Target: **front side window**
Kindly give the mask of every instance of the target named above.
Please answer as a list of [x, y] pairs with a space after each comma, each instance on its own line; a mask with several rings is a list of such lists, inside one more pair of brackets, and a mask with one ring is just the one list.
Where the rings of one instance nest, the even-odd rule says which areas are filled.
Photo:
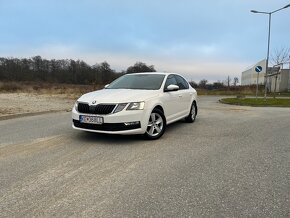
[[175, 75], [175, 76], [177, 83], [178, 87], [179, 85], [179, 89], [188, 89], [189, 87], [189, 86], [186, 80], [180, 76], [179, 75]]
[[178, 85], [175, 77], [173, 76], [175, 75], [169, 75], [167, 78], [165, 85], [164, 89], [165, 87], [165, 89], [170, 85]]

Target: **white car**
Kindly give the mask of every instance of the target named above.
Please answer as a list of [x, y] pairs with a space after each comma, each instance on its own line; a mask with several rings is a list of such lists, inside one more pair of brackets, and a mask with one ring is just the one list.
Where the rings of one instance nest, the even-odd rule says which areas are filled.
[[101, 133], [118, 134], [143, 134], [150, 139], [157, 139], [161, 137], [166, 129], [166, 125], [185, 118], [186, 122], [194, 122], [197, 114], [197, 93], [182, 76], [175, 74], [154, 72], [144, 73], [127, 74], [117, 79], [103, 89], [85, 94], [78, 99], [74, 106], [72, 111], [73, 127], [75, 129]]

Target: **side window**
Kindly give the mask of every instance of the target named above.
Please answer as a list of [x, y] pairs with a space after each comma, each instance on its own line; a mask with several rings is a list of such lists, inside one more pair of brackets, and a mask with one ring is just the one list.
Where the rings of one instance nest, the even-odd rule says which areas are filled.
[[189, 87], [188, 83], [185, 79], [178, 75], [175, 75], [176, 81], [177, 81], [177, 85], [178, 85], [180, 89], [188, 89]]
[[173, 76], [175, 75], [169, 75], [167, 78], [165, 85], [164, 89], [165, 87], [165, 90], [168, 86], [173, 84], [174, 85], [178, 85], [175, 77]]

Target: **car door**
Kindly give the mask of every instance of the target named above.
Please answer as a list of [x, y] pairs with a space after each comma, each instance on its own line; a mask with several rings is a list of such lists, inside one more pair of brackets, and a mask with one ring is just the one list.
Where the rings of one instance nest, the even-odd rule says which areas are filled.
[[163, 100], [165, 116], [166, 116], [167, 122], [168, 123], [175, 120], [179, 115], [181, 110], [180, 109], [180, 103], [179, 90], [177, 91], [166, 91], [166, 88], [170, 85], [177, 85], [177, 82], [175, 76], [172, 74], [167, 77], [164, 87]]
[[180, 111], [182, 115], [183, 116], [184, 116], [188, 115], [191, 105], [192, 98], [192, 94], [194, 94], [189, 91], [189, 86], [186, 80], [182, 77], [178, 75], [174, 75], [177, 82], [177, 84], [179, 87], [179, 92], [178, 94], [180, 107]]

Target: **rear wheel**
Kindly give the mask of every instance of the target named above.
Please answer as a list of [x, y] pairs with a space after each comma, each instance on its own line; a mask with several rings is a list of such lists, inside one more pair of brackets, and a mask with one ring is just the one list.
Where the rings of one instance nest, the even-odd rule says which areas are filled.
[[191, 123], [195, 121], [197, 113], [197, 107], [195, 102], [193, 102], [191, 106], [190, 112], [188, 116], [185, 118], [185, 121]]
[[158, 109], [155, 109], [151, 112], [147, 126], [147, 128], [145, 134], [144, 134], [146, 138], [151, 139], [156, 139], [160, 138], [163, 134], [165, 130], [166, 126], [166, 120], [164, 115], [162, 111]]

